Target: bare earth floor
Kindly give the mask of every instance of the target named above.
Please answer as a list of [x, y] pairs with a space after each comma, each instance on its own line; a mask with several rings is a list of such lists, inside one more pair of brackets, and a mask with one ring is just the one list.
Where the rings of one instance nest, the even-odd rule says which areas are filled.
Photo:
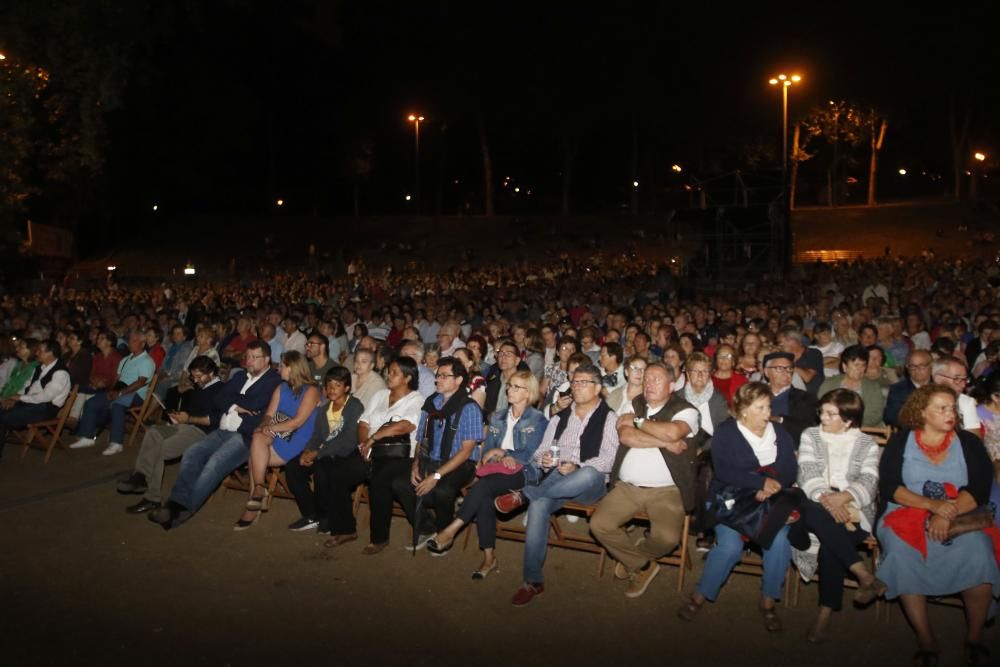
[[[113, 480], [130, 469], [135, 450], [113, 457], [100, 457], [100, 448], [56, 453], [48, 466], [34, 450], [20, 463], [17, 450], [9, 444], [0, 463], [0, 665], [474, 665], [715, 664], [832, 666], [907, 665], [914, 648], [912, 634], [896, 604], [888, 622], [877, 621], [875, 611], [847, 608], [835, 618], [834, 640], [817, 648], [803, 640], [816, 605], [816, 585], [804, 586], [798, 608], [780, 608], [785, 631], [768, 635], [755, 608], [759, 578], [734, 574], [717, 603], [706, 608], [692, 625], [678, 619], [677, 568], [665, 567], [643, 598], [628, 601], [609, 571], [597, 578], [597, 556], [558, 549], [549, 552], [545, 594], [525, 608], [513, 608], [508, 601], [520, 583], [522, 544], [502, 541], [497, 547], [502, 573], [477, 583], [468, 578], [481, 559], [473, 538], [467, 551], [458, 546], [444, 559], [402, 550], [411, 533], [402, 518], [394, 521], [391, 547], [372, 558], [359, 554], [368, 534], [363, 525], [359, 541], [334, 550], [325, 549], [316, 533], [290, 534], [285, 527], [298, 516], [292, 501], [278, 501], [253, 529], [239, 534], [231, 530], [246, 496], [217, 493], [191, 522], [168, 534], [141, 516], [127, 516], [122, 509], [137, 499], [116, 494]], [[960, 665], [964, 626], [961, 610], [934, 605], [931, 618], [942, 647], [942, 665]], [[1000, 648], [1000, 634], [989, 629], [987, 641]], [[689, 589], [701, 570], [698, 556]], [[177, 467], [168, 468], [168, 488]]]

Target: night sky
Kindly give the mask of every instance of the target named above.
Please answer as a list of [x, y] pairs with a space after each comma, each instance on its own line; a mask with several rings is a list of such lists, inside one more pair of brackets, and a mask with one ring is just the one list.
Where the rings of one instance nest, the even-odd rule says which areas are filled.
[[[497, 214], [559, 214], [566, 146], [576, 151], [571, 211], [600, 215], [618, 211], [629, 202], [633, 177], [639, 178], [643, 210], [654, 213], [649, 184], [661, 192], [735, 168], [774, 172], [780, 150], [780, 94], [766, 79], [780, 71], [802, 73], [805, 82], [790, 92], [791, 121], [830, 98], [878, 108], [890, 120], [880, 185], [889, 195], [934, 195], [949, 190], [949, 100], [974, 110], [969, 141], [996, 153], [997, 63], [985, 2], [930, 11], [895, 6], [798, 3], [793, 5], [674, 3], [585, 3], [207, 2], [137, 3], [125, 29], [105, 26], [109, 2], [75, 3], [94, 15], [94, 43], [127, 40], [128, 67], [119, 103], [107, 116], [107, 159], [96, 187], [103, 202], [81, 226], [101, 216], [146, 215], [154, 201], [164, 216], [275, 214], [274, 200], [284, 199], [283, 214], [350, 215], [357, 181], [361, 214], [413, 214], [414, 138], [407, 114], [415, 110], [427, 118], [420, 131], [423, 213], [482, 213], [481, 126], [492, 153]], [[0, 48], [27, 48], [42, 62], [60, 32], [8, 24], [0, 33]], [[946, 176], [945, 181], [896, 182], [897, 166]], [[353, 166], [364, 149], [370, 152], [370, 173], [359, 179]], [[757, 146], [765, 159], [748, 165], [746, 146]], [[803, 170], [804, 189], [818, 176]], [[867, 173], [863, 161], [848, 171]]]

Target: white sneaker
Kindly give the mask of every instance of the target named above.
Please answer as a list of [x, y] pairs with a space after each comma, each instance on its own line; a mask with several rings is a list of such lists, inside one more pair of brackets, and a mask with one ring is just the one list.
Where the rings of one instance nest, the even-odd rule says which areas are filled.
[[123, 451], [123, 447], [121, 444], [112, 442], [102, 453], [102, 455], [107, 456], [115, 455], [120, 453]]
[[80, 449], [90, 447], [96, 445], [96, 440], [89, 438], [82, 437], [77, 440], [68, 446], [69, 449]]

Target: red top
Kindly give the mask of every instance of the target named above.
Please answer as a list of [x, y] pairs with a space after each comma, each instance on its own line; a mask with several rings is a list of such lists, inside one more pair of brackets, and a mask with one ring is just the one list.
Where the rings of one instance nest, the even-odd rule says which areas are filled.
[[148, 350], [147, 352], [154, 361], [156, 370], [158, 370], [161, 366], [165, 357], [166, 353], [165, 349], [159, 344], [158, 344]]
[[721, 393], [726, 399], [728, 407], [732, 407], [733, 398], [737, 390], [742, 386], [748, 382], [748, 379], [743, 375], [734, 371], [729, 378], [724, 379], [713, 376], [712, 381], [715, 389]]
[[117, 380], [117, 372], [118, 366], [121, 360], [121, 356], [116, 350], [111, 349], [108, 355], [104, 356], [101, 352], [97, 352], [93, 357], [90, 378], [90, 383], [92, 387], [98, 387], [110, 389]]

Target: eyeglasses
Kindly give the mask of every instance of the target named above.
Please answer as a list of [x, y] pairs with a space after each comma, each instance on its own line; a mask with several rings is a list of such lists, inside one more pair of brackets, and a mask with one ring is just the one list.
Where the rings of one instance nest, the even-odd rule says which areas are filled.
[[730, 359], [730, 360], [734, 358], [734, 354], [724, 353], [726, 354], [721, 354], [717, 355], [718, 360], [719, 359]]
[[453, 378], [457, 376], [453, 374], [437, 373], [436, 373], [434, 377], [437, 378]]
[[320, 346], [323, 345], [319, 342], [316, 342], [310, 341], [306, 343], [306, 346]]
[[952, 404], [936, 407], [928, 406], [927, 410], [935, 412], [943, 415], [948, 414], [952, 414], [956, 413], [956, 406]]
[[569, 383], [575, 387], [584, 387], [589, 384], [592, 385], [600, 385], [600, 383], [592, 380], [574, 380]]
[[963, 385], [968, 383], [968, 378], [965, 376], [954, 376], [939, 374], [935, 377], [940, 377], [952, 380], [953, 381], [958, 384], [963, 384]]
[[930, 364], [909, 364], [905, 367], [912, 370], [921, 370], [925, 369], [930, 368]]
[[526, 386], [513, 384], [509, 384], [508, 386], [508, 390], [514, 389], [515, 390], [525, 390], [529, 389]]
[[629, 371], [644, 371], [646, 367], [644, 366], [631, 365], [627, 367]]
[[774, 371], [781, 373], [790, 373], [794, 367], [791, 366], [770, 366], [765, 368]]
[[496, 356], [499, 358], [510, 357], [518, 356], [514, 353], [509, 351], [504, 350], [504, 351], [497, 352]]

